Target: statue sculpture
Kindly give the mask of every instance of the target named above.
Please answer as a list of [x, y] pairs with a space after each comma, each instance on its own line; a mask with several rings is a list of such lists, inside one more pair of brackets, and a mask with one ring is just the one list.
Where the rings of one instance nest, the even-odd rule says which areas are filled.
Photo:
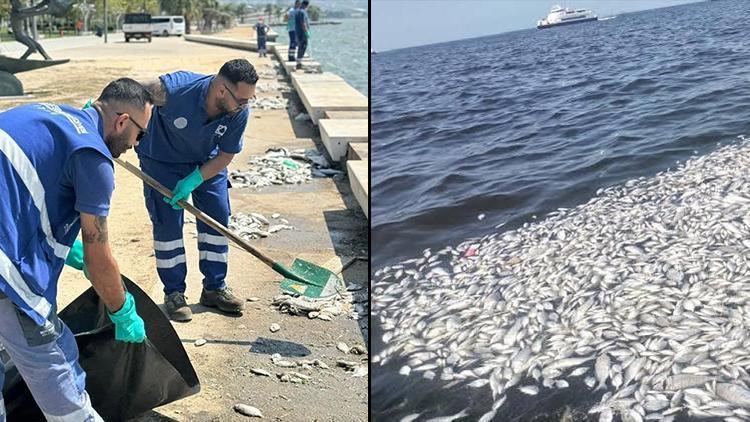
[[[27, 47], [26, 51], [19, 59], [0, 55], [0, 96], [23, 95], [22, 83], [12, 74], [68, 62], [68, 59], [54, 60], [49, 56], [40, 43], [28, 35], [24, 27], [24, 21], [28, 18], [45, 14], [50, 14], [54, 16], [64, 16], [75, 0], [43, 0], [36, 4], [27, 7], [23, 0], [11, 0], [11, 6], [10, 23], [15, 39]], [[29, 60], [28, 57], [35, 52], [41, 54], [45, 60]]]

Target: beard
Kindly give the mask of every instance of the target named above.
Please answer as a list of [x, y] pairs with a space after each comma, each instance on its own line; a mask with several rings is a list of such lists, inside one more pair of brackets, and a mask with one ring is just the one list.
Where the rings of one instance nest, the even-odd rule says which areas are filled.
[[125, 131], [119, 135], [115, 134], [114, 133], [105, 138], [105, 143], [113, 157], [117, 158], [123, 153], [129, 149], [130, 147], [128, 140], [130, 137], [128, 131]]
[[218, 107], [222, 114], [234, 115], [238, 110], [233, 109], [235, 108], [230, 108], [228, 100], [224, 99], [221, 99], [218, 103]]

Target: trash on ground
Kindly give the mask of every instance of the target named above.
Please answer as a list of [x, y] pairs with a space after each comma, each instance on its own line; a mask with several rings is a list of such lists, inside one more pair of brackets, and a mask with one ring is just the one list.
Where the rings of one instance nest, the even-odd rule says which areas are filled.
[[257, 375], [269, 377], [271, 376], [271, 373], [265, 370], [258, 368], [250, 368], [250, 372]]
[[258, 83], [256, 86], [256, 91], [261, 93], [272, 92], [289, 92], [291, 91], [289, 87], [285, 85], [280, 84], [276, 82], [269, 82], [265, 83]]
[[249, 405], [243, 404], [235, 404], [233, 408], [236, 412], [246, 416], [257, 417], [262, 418], [263, 416], [261, 411], [257, 408]]
[[363, 377], [367, 375], [368, 374], [368, 370], [367, 366], [363, 365], [359, 365], [353, 370], [352, 377]]
[[288, 104], [288, 100], [280, 96], [274, 97], [264, 97], [253, 99], [248, 102], [249, 107], [253, 109], [272, 110], [276, 110], [283, 109], [287, 108]]
[[250, 156], [249, 168], [245, 170], [237, 170], [231, 171], [229, 176], [233, 184], [238, 187], [260, 188], [273, 185], [298, 184], [310, 181], [314, 177], [328, 177], [344, 173], [338, 170], [330, 169], [330, 164], [326, 158], [314, 149], [300, 149], [291, 151], [285, 148], [271, 148], [263, 155]]
[[294, 230], [293, 226], [286, 224], [273, 224], [261, 214], [256, 213], [252, 213], [248, 215], [243, 213], [237, 213], [230, 216], [229, 228], [237, 233], [241, 237], [247, 240], [257, 239], [263, 237], [267, 237], [274, 233], [283, 230]]

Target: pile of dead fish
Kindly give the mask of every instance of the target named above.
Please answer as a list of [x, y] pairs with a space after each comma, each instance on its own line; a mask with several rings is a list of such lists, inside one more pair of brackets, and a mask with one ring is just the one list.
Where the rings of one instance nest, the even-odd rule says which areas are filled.
[[343, 173], [341, 171], [330, 169], [330, 165], [326, 158], [313, 149], [289, 150], [285, 148], [270, 148], [263, 156], [252, 156], [249, 162], [250, 166], [248, 170], [241, 171], [237, 170], [230, 172], [230, 177], [232, 184], [238, 187], [244, 187], [259, 188], [273, 185], [298, 184], [310, 181], [314, 177], [325, 177]]
[[274, 78], [278, 76], [279, 74], [279, 68], [275, 67], [274, 68], [261, 70], [257, 72], [260, 78]]
[[329, 298], [321, 299], [312, 299], [301, 296], [295, 296], [285, 293], [275, 297], [272, 303], [275, 306], [282, 312], [294, 315], [301, 315], [306, 316], [311, 319], [319, 319], [331, 321], [333, 317], [341, 315], [346, 315], [355, 320], [363, 320], [368, 318], [369, 314], [369, 295], [366, 288], [360, 285], [352, 283], [345, 288], [341, 287], [337, 294]]
[[271, 110], [286, 109], [288, 105], [288, 100], [280, 96], [274, 97], [264, 97], [253, 99], [248, 102], [250, 108], [254, 109]]
[[263, 93], [270, 92], [289, 92], [290, 90], [287, 85], [283, 85], [276, 82], [269, 82], [267, 83], [258, 83], [256, 87], [257, 92]]
[[726, 421], [750, 420], [750, 180], [750, 146], [727, 146], [649, 178], [641, 178], [600, 190], [592, 200], [573, 209], [558, 209], [541, 221], [437, 251], [425, 250], [421, 256], [375, 272], [372, 300], [373, 313], [383, 330], [383, 349], [372, 362], [399, 362], [401, 374], [441, 380], [448, 384], [491, 389], [494, 405], [464, 410], [483, 422], [507, 414], [506, 393], [512, 389], [541, 397], [578, 379], [601, 399], [588, 413], [602, 421], [617, 419], [625, 421], [720, 418]]
[[242, 212], [230, 215], [229, 228], [247, 240], [265, 237], [282, 230], [294, 230], [293, 226], [289, 225], [286, 219], [281, 218], [279, 214], [273, 214], [270, 220], [261, 214], [257, 213], [243, 214]]

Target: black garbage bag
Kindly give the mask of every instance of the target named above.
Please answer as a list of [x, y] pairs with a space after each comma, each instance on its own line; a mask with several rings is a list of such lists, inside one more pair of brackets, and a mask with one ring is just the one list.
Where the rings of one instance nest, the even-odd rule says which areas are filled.
[[[169, 321], [155, 303], [134, 283], [122, 275], [126, 289], [133, 295], [138, 313], [144, 320], [148, 339], [140, 344], [118, 342], [114, 340], [114, 327], [107, 316], [105, 307], [91, 287], [58, 314], [75, 335], [80, 354], [79, 361], [86, 374], [86, 389], [90, 396], [93, 406], [105, 421], [120, 421], [135, 417], [154, 408], [200, 392], [199, 381], [180, 340]], [[6, 366], [6, 378], [3, 391], [8, 421], [44, 421], [42, 414], [12, 362], [8, 362], [7, 352], [3, 351], [0, 355]]]

